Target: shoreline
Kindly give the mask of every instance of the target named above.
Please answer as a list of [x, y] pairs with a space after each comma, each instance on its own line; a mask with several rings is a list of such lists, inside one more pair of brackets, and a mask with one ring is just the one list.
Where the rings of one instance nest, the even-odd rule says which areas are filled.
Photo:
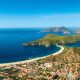
[[16, 62], [4, 63], [0, 64], [0, 67], [4, 66], [8, 66], [12, 65], [21, 64], [32, 62], [37, 60], [45, 58], [51, 55], [53, 55], [54, 56], [59, 54], [62, 53], [63, 49], [64, 51], [64, 47], [59, 45], [55, 45], [61, 48], [60, 50], [56, 52], [46, 56], [42, 57], [40, 57], [29, 60], [20, 61]]

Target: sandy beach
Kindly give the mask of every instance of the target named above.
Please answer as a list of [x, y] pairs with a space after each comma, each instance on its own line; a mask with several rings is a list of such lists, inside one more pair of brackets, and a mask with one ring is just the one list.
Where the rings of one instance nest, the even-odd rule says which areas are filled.
[[51, 55], [54, 55], [52, 56], [57, 55], [61, 53], [62, 53], [62, 52], [64, 49], [64, 47], [59, 45], [56, 45], [61, 48], [58, 52], [51, 54], [47, 56], [36, 58], [29, 60], [19, 61], [17, 62], [5, 63], [0, 64], [0, 66], [8, 66], [18, 64], [28, 63], [31, 62], [41, 59], [45, 58]]

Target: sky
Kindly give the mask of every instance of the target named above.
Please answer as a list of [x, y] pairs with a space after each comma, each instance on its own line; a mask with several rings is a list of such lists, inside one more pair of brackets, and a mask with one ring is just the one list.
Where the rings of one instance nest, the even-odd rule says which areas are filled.
[[26, 28], [33, 27], [50, 27], [61, 26], [76, 27], [80, 27], [80, 0], [0, 0], [0, 28], [23, 28], [28, 27]]

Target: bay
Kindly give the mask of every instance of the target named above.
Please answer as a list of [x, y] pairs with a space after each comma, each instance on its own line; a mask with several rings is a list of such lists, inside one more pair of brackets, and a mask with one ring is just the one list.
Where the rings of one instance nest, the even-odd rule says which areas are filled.
[[[55, 45], [49, 47], [41, 46], [29, 46], [25, 47], [21, 45], [26, 42], [30, 42], [41, 38], [50, 33], [48, 32], [41, 32], [40, 33], [41, 29], [34, 28], [36, 29], [30, 28], [25, 28], [17, 29], [13, 28], [15, 29], [0, 29], [0, 63], [6, 63], [20, 61], [31, 59], [35, 58], [40, 57], [46, 56], [56, 52], [60, 50], [60, 48]], [[59, 33], [51, 33], [54, 34], [61, 34]]]

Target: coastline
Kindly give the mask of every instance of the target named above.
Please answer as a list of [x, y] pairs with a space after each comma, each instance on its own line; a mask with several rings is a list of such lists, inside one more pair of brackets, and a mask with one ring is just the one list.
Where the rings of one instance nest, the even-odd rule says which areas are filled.
[[4, 63], [0, 64], [0, 67], [4, 66], [8, 66], [12, 65], [21, 64], [32, 62], [37, 60], [45, 58], [51, 55], [54, 55], [52, 56], [57, 55], [61, 53], [62, 53], [62, 52], [64, 49], [64, 47], [59, 45], [55, 45], [61, 48], [60, 50], [56, 52], [46, 56], [42, 57], [40, 57], [29, 60], [20, 61], [16, 62]]

